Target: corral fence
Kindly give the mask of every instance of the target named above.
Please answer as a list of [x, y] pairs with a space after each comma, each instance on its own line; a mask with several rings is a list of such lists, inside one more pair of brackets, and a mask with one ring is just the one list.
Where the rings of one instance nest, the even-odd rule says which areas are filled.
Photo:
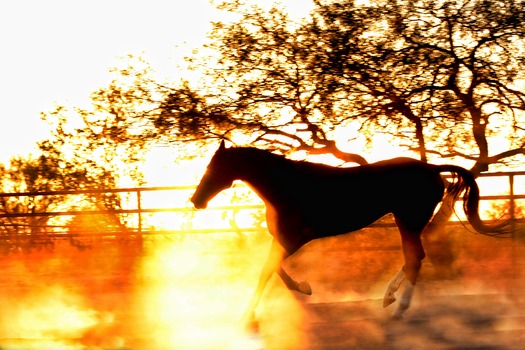
[[[164, 186], [160, 187], [150, 187], [106, 189], [71, 190], [42, 192], [0, 193], [0, 200], [11, 198], [56, 196], [69, 196], [73, 202], [75, 197], [106, 194], [116, 194], [128, 196], [126, 207], [118, 209], [45, 211], [15, 212], [0, 212], [0, 227], [5, 228], [0, 235], [2, 240], [24, 237], [66, 238], [80, 236], [80, 232], [74, 231], [67, 224], [61, 225], [48, 225], [49, 220], [31, 220], [31, 218], [64, 218], [64, 222], [69, 218], [87, 216], [119, 216], [134, 217], [125, 225], [112, 225], [104, 230], [99, 230], [95, 232], [83, 231], [82, 236], [97, 236], [110, 237], [132, 235], [136, 236], [160, 234], [223, 232], [250, 231], [262, 231], [263, 227], [246, 227], [240, 228], [234, 224], [229, 227], [196, 228], [189, 226], [176, 229], [158, 229], [148, 226], [148, 215], [162, 213], [191, 215], [195, 212], [187, 200], [195, 188], [194, 186]], [[511, 218], [518, 222], [525, 223], [525, 218], [522, 212], [525, 208], [525, 171], [521, 172], [497, 172], [481, 174], [477, 180], [480, 185], [482, 202], [487, 208], [499, 202], [497, 209], [505, 210]], [[260, 202], [256, 204], [222, 205], [211, 206], [206, 210], [226, 213], [237, 213], [245, 211], [261, 211], [265, 208]], [[149, 201], [150, 205], [145, 205], [144, 198], [153, 193], [156, 194], [156, 198], [164, 197], [169, 198], [178, 196], [185, 199], [172, 206], [155, 207], [155, 200]], [[394, 226], [393, 222], [387, 220], [376, 224], [380, 226]], [[13, 219], [20, 219], [20, 223], [13, 223]]]

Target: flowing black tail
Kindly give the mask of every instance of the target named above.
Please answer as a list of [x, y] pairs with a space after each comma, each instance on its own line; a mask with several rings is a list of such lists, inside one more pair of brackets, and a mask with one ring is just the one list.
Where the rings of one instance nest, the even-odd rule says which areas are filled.
[[455, 165], [441, 165], [437, 166], [439, 173], [449, 172], [456, 176], [454, 183], [448, 187], [447, 192], [449, 194], [453, 197], [454, 203], [463, 191], [463, 207], [469, 222], [478, 233], [497, 235], [495, 234], [509, 234], [512, 230], [512, 220], [506, 220], [500, 223], [493, 225], [488, 225], [481, 220], [479, 213], [479, 188], [474, 177], [473, 173], [466, 169]]

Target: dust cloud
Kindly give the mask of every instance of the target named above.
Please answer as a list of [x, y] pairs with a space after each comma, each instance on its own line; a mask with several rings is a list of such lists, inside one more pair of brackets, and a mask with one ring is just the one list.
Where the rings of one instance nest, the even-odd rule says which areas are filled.
[[350, 235], [334, 237], [312, 243], [304, 248], [293, 261], [288, 263], [288, 271], [293, 275], [310, 280], [314, 294], [308, 299], [300, 298], [305, 314], [304, 322], [309, 324], [307, 350], [345, 349], [520, 349], [525, 339], [524, 291], [525, 283], [525, 244], [517, 232], [514, 238], [499, 238], [483, 236], [461, 226], [450, 228], [441, 243], [426, 239], [427, 253], [410, 307], [402, 321], [393, 321], [390, 316], [397, 304], [382, 309], [382, 297], [388, 281], [403, 264], [399, 235], [395, 229], [367, 228]]
[[[52, 245], [34, 247], [26, 251], [13, 250], [5, 253], [0, 263], [3, 273], [0, 279], [0, 349], [94, 349], [267, 349], [264, 337], [247, 330], [241, 320], [257, 280], [259, 271], [266, 257], [270, 241], [267, 235], [222, 234], [194, 234], [160, 235], [139, 239], [105, 239], [89, 240], [73, 246], [66, 240], [58, 240]], [[277, 329], [279, 322], [262, 326], [265, 332], [285, 332], [287, 337], [281, 337], [279, 347], [291, 348], [299, 336], [289, 326], [301, 324], [301, 306], [289, 301], [293, 299], [291, 292], [285, 291], [281, 297], [268, 296], [270, 307], [284, 313], [282, 319], [287, 329], [283, 331]], [[268, 308], [261, 308], [260, 315], [267, 315]]]
[[270, 241], [266, 234], [177, 234], [121, 239], [88, 239], [74, 246], [65, 240], [57, 240], [53, 245], [37, 246], [25, 251], [5, 250], [0, 260], [1, 275], [0, 280], [0, 350], [35, 349], [88, 349], [92, 350], [127, 349], [196, 349], [289, 350], [383, 349], [519, 349], [525, 338], [524, 293], [525, 244], [519, 238], [501, 239], [474, 234], [459, 226], [451, 230], [446, 246], [429, 246], [429, 252], [450, 250], [453, 257], [447, 270], [442, 272], [433, 253], [425, 260], [411, 306], [403, 320], [394, 322], [389, 319], [394, 306], [382, 309], [382, 297], [387, 282], [403, 264], [398, 235], [394, 229], [365, 229], [352, 234], [311, 242], [284, 263], [285, 268], [294, 279], [309, 281], [314, 295], [307, 296], [288, 291], [277, 277], [272, 278], [257, 310], [260, 327], [258, 334], [246, 330], [240, 322], [266, 257]]

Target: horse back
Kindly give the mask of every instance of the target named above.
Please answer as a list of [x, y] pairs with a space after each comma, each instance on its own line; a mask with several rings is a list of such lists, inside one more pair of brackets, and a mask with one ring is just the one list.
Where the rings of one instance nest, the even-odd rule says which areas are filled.
[[358, 195], [361, 202], [382, 206], [379, 202], [389, 207], [384, 209], [391, 211], [402, 206], [417, 206], [429, 202], [441, 201], [444, 191], [444, 183], [435, 165], [409, 158], [396, 158], [353, 168], [347, 172], [335, 186], [345, 190], [345, 195]]
[[350, 232], [367, 226], [389, 213], [417, 216], [419, 211], [432, 211], [441, 200], [444, 192], [444, 184], [435, 166], [409, 158], [396, 158], [366, 165], [348, 168], [323, 168], [311, 175], [295, 181], [296, 192], [287, 197], [290, 212], [296, 212], [304, 221], [304, 226], [308, 227], [318, 235], [325, 236]]

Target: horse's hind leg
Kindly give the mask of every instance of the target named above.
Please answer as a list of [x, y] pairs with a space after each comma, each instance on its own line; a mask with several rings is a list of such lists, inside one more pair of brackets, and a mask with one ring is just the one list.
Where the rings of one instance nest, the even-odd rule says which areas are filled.
[[422, 223], [419, 225], [407, 225], [396, 216], [396, 222], [400, 230], [402, 239], [402, 247], [405, 260], [405, 264], [400, 272], [390, 281], [385, 294], [384, 305], [386, 306], [392, 303], [396, 299], [392, 294], [404, 284], [404, 287], [399, 304], [393, 316], [400, 319], [409, 306], [413, 292], [421, 266], [421, 262], [425, 256], [424, 250], [421, 241], [420, 235], [425, 225]]
[[406, 279], [406, 277], [403, 269], [401, 269], [389, 282], [387, 286], [383, 300], [383, 307], [386, 307], [396, 301], [395, 293], [398, 291], [401, 285]]

